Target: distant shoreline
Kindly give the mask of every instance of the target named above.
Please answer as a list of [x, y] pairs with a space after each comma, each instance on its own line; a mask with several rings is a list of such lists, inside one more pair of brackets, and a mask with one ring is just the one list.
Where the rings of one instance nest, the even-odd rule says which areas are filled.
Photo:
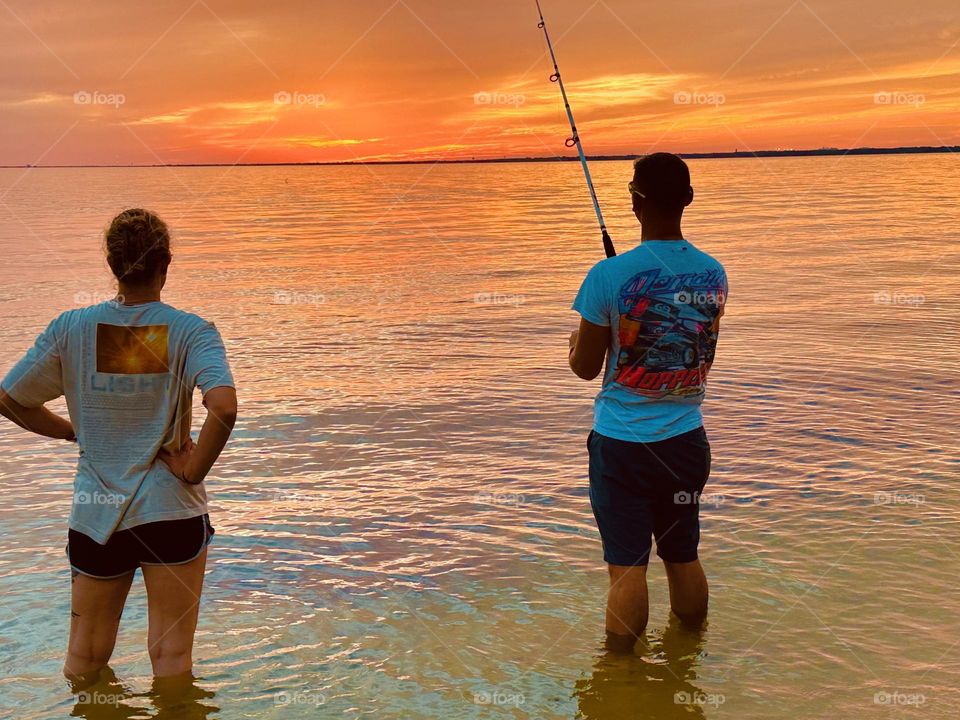
[[[324, 167], [380, 165], [491, 164], [563, 162], [579, 161], [576, 155], [548, 157], [513, 157], [478, 159], [445, 159], [320, 162], [210, 163], [101, 164], [63, 165], [58, 164], [42, 165], [0, 165], [0, 169], [69, 169], [100, 168], [193, 168], [216, 167]], [[828, 148], [801, 150], [778, 150], [719, 152], [679, 153], [685, 159], [726, 159], [855, 156], [960, 153], [960, 146], [919, 146], [913, 147], [878, 148], [864, 147], [848, 149]], [[638, 155], [594, 155], [587, 158], [592, 162], [613, 161], [633, 161]]]

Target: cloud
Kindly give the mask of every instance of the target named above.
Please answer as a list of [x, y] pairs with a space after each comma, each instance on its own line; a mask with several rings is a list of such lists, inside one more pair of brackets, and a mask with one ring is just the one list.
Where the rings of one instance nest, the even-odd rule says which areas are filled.
[[[483, 5], [419, 0], [342, 3], [331, 0], [275, 0], [268, 9], [256, 0], [174, 5], [91, 0], [80, 5], [19, 2], [14, 16], [0, 11], [0, 102], [0, 163], [65, 162], [248, 161], [351, 160], [372, 144], [381, 158], [465, 157], [563, 153], [568, 130], [557, 87], [545, 79], [551, 70], [533, 10], [524, 3], [498, 2], [495, 13]], [[925, 0], [906, 9], [899, 0], [851, 0], [778, 6], [753, 0], [698, 0], [650, 5], [624, 0], [591, 4], [576, 0], [552, 0], [548, 17], [577, 121], [590, 153], [629, 153], [652, 144], [701, 150], [728, 149], [734, 134], [755, 147], [857, 143], [874, 124], [886, 144], [934, 143], [929, 127], [945, 142], [959, 142], [960, 33], [955, 0]], [[123, 94], [123, 107], [78, 107], [70, 98], [81, 89]], [[924, 104], [877, 106], [872, 100], [879, 91], [924, 95]], [[723, 104], [676, 103], [676, 93], [723, 95]], [[276, 93], [299, 90], [314, 102], [276, 104]]]

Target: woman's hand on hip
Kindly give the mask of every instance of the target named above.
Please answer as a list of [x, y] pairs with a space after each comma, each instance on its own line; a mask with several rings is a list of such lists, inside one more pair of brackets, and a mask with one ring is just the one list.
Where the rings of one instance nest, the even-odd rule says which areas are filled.
[[199, 484], [191, 479], [190, 468], [190, 462], [197, 446], [191, 439], [188, 439], [178, 452], [173, 453], [165, 448], [161, 448], [158, 454], [157, 458], [167, 466], [171, 473], [183, 482], [190, 485]]

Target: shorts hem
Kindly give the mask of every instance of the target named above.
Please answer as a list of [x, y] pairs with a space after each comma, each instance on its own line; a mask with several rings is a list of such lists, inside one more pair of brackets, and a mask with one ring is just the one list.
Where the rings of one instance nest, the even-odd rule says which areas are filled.
[[212, 533], [203, 544], [202, 546], [194, 556], [186, 560], [174, 562], [141, 562], [140, 566], [156, 567], [173, 566], [180, 566], [188, 564], [198, 559], [203, 552], [208, 549], [212, 542], [213, 536]]
[[632, 563], [616, 562], [610, 559], [605, 557], [604, 562], [609, 565], [617, 567], [645, 567], [649, 566], [649, 559], [645, 559]]
[[121, 578], [136, 572], [137, 568], [135, 568], [128, 570], [116, 575], [104, 576], [96, 575], [85, 571], [71, 564], [70, 567], [72, 571], [85, 577], [98, 580], [113, 580]]
[[675, 555], [668, 553], [665, 555], [670, 555], [670, 558], [658, 552], [658, 557], [665, 562], [678, 564], [681, 563], [686, 563], [693, 562], [699, 559], [699, 556], [697, 552]]
[[[635, 555], [629, 558], [617, 557], [605, 552], [603, 556], [604, 562], [610, 565], [621, 567], [630, 567], [645, 566], [649, 565], [651, 551], [647, 551], [645, 554]], [[624, 560], [635, 560], [632, 562], [621, 562]]]

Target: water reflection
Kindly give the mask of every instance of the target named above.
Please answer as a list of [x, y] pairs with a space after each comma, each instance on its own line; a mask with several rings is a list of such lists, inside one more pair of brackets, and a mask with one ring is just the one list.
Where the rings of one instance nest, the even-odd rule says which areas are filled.
[[219, 708], [211, 702], [216, 693], [199, 687], [197, 679], [191, 674], [168, 678], [155, 678], [149, 693], [137, 693], [119, 679], [110, 667], [72, 683], [75, 704], [70, 716], [95, 720], [137, 720], [148, 718], [159, 720], [204, 720], [219, 713]]
[[174, 678], [155, 679], [149, 696], [158, 712], [154, 716], [155, 720], [203, 720], [219, 712], [219, 708], [212, 703], [215, 693], [200, 687], [192, 673]]
[[688, 629], [674, 616], [660, 636], [638, 644], [635, 654], [623, 654], [604, 651], [597, 657], [591, 677], [577, 682], [575, 694], [581, 720], [615, 720], [621, 718], [661, 720], [672, 718], [707, 718], [705, 711], [715, 699], [696, 685], [698, 663], [703, 654], [705, 631]]
[[[567, 163], [490, 166], [279, 168], [136, 169], [0, 170], [0, 253], [0, 369], [9, 368], [56, 314], [112, 290], [97, 237], [119, 205], [146, 205], [174, 222], [179, 238], [169, 301], [216, 321], [230, 349], [244, 394], [242, 421], [211, 486], [218, 529], [198, 632], [204, 687], [216, 687], [219, 716], [276, 717], [275, 687], [323, 693], [328, 701], [316, 714], [290, 704], [290, 717], [486, 718], [497, 711], [462, 702], [480, 688], [506, 683], [505, 669], [546, 656], [536, 686], [514, 683], [528, 698], [517, 718], [568, 718], [576, 713], [574, 679], [592, 675], [597, 648], [569, 626], [602, 613], [604, 574], [587, 494], [583, 440], [588, 429], [593, 393], [566, 369], [564, 346], [572, 321], [568, 303], [598, 253], [577, 167]], [[717, 502], [704, 509], [704, 549], [717, 588], [707, 648], [690, 683], [710, 690], [713, 677], [743, 677], [743, 666], [763, 666], [763, 696], [752, 683], [726, 682], [724, 708], [701, 707], [702, 715], [792, 720], [797, 716], [869, 717], [875, 691], [922, 688], [928, 698], [955, 696], [960, 679], [960, 605], [955, 568], [937, 555], [960, 546], [956, 451], [960, 325], [955, 319], [960, 269], [960, 155], [694, 161], [699, 195], [689, 229], [695, 241], [722, 259], [736, 284], [706, 423], [718, 462], [709, 487]], [[69, 573], [61, 550], [75, 452], [0, 423], [0, 483], [18, 487], [16, 500], [4, 504], [0, 540], [0, 716], [62, 720], [75, 704], [58, 678], [65, 639], [50, 623], [69, 614]], [[647, 649], [646, 665], [603, 668], [582, 692], [586, 716], [604, 713], [603, 700], [635, 703], [618, 720], [651, 703], [670, 718], [678, 683]], [[117, 650], [119, 673], [137, 693], [123, 700], [138, 718], [154, 715], [141, 632], [123, 632]], [[594, 168], [598, 188], [621, 196], [630, 163], [610, 162]], [[635, 220], [621, 204], [608, 219], [625, 250], [636, 233]], [[147, 611], [141, 584], [127, 612], [144, 626]], [[384, 196], [407, 195], [378, 226]], [[831, 710], [796, 712], [815, 696]], [[925, 298], [922, 305], [899, 305], [897, 292]], [[207, 205], [187, 212], [183, 190]], [[44, 246], [37, 237], [54, 238], [57, 263]], [[409, 613], [437, 624], [437, 638]]]

